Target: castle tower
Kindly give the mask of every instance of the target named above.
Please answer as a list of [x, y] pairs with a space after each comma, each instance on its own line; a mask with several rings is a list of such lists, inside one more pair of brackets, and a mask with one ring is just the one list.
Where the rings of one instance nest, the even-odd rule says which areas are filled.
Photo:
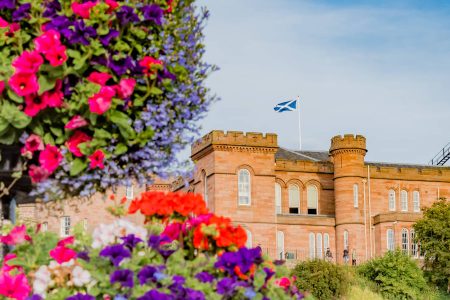
[[331, 144], [330, 153], [334, 166], [335, 211], [336, 225], [336, 252], [337, 261], [343, 263], [343, 252], [346, 247], [349, 252], [349, 258], [351, 263], [353, 249], [356, 250], [358, 264], [365, 259], [366, 252], [364, 218], [363, 180], [364, 176], [364, 158], [367, 151], [365, 137], [358, 135], [347, 134], [343, 136], [336, 136], [331, 139]]

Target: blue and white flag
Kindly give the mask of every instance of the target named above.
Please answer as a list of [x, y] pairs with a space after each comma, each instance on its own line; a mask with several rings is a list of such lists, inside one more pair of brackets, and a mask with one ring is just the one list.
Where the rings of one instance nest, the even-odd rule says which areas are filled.
[[297, 100], [289, 100], [291, 101], [282, 102], [278, 104], [274, 107], [274, 110], [277, 112], [293, 111], [295, 111], [297, 107]]

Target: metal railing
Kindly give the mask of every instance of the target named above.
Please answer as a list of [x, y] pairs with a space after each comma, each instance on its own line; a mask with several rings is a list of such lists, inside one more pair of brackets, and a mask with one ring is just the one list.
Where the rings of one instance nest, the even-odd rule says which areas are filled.
[[429, 163], [431, 165], [444, 165], [449, 159], [450, 161], [450, 142], [445, 146], [431, 159]]

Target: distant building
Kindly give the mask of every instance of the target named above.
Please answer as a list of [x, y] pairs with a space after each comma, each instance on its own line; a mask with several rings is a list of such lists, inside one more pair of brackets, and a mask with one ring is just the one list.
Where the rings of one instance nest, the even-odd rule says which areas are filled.
[[[356, 249], [358, 263], [397, 247], [417, 258], [420, 254], [420, 245], [413, 242], [414, 232], [411, 225], [422, 216], [422, 208], [429, 206], [440, 197], [450, 198], [450, 167], [365, 162], [366, 140], [363, 136], [348, 135], [332, 137], [330, 151], [293, 151], [280, 147], [275, 134], [212, 131], [192, 145], [192, 158], [196, 167], [195, 173], [187, 188], [181, 180], [170, 184], [161, 182], [149, 187], [150, 189], [171, 190], [184, 190], [203, 194], [209, 208], [217, 214], [227, 216], [245, 229], [249, 237], [248, 246], [259, 246], [273, 258], [299, 260], [311, 258], [325, 258], [326, 249], [330, 248], [334, 260], [342, 264], [344, 249], [348, 249], [349, 255]], [[86, 222], [86, 228], [109, 220], [103, 209], [105, 205], [100, 199], [94, 199], [91, 204], [87, 203], [80, 206], [77, 211], [66, 204], [63, 214], [48, 218], [49, 206], [19, 207], [20, 211], [27, 209], [31, 219], [47, 222], [48, 230], [59, 230], [62, 235], [70, 233], [70, 226], [77, 222]], [[118, 196], [125, 195], [127, 191], [120, 191]]]

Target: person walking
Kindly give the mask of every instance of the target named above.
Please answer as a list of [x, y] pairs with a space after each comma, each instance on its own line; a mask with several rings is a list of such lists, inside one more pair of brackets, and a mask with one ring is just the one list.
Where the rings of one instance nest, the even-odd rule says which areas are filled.
[[331, 248], [327, 248], [326, 253], [326, 259], [327, 261], [332, 262], [333, 258], [332, 253], [330, 249]]
[[357, 257], [356, 250], [357, 249], [353, 248], [352, 253], [352, 266], [356, 266], [356, 261]]
[[344, 249], [343, 254], [344, 263], [347, 264], [348, 264], [349, 260], [349, 253], [348, 249]]

